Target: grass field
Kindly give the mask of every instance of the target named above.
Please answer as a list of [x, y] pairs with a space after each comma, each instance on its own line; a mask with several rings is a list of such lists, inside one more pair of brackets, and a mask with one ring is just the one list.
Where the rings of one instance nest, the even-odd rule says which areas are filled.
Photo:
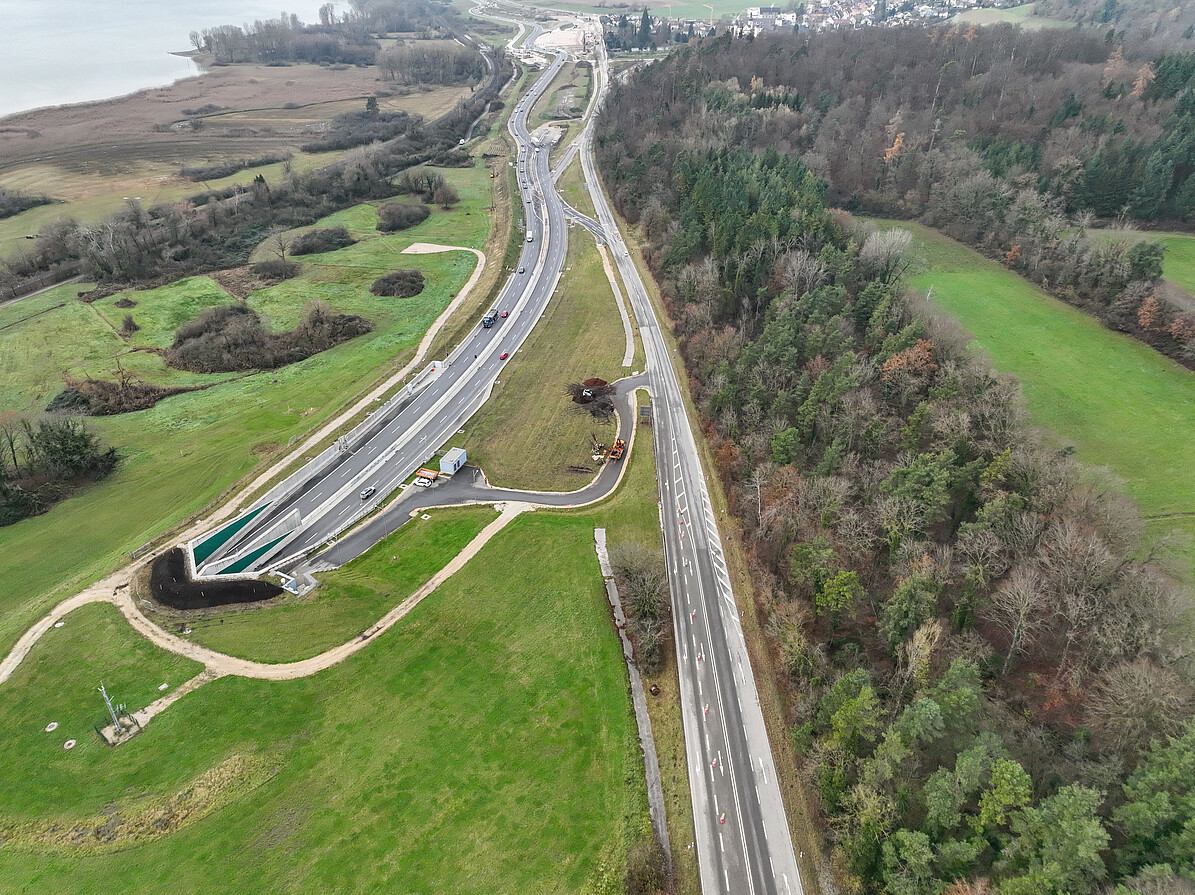
[[954, 18], [953, 21], [962, 24], [984, 25], [1002, 23], [1016, 24], [1031, 30], [1046, 28], [1066, 28], [1075, 27], [1074, 23], [1045, 17], [1033, 16], [1034, 3], [1028, 3], [1023, 5], [1001, 9], [970, 9]]
[[561, 176], [558, 182], [558, 186], [562, 195], [571, 206], [589, 217], [596, 219], [596, 213], [593, 201], [589, 194], [579, 160], [574, 160]]
[[[469, 254], [397, 255], [414, 240], [480, 246], [485, 242], [491, 182], [483, 167], [446, 172], [463, 199], [453, 212], [437, 211], [418, 227], [385, 237], [371, 231], [373, 208], [361, 207], [332, 216], [331, 223], [344, 222], [368, 242], [305, 260], [303, 276], [249, 298], [276, 327], [291, 324], [309, 298], [322, 298], [338, 310], [361, 313], [376, 327], [373, 332], [298, 364], [166, 400], [150, 410], [95, 420], [95, 428], [122, 452], [123, 462], [114, 475], [43, 515], [0, 530], [0, 645], [8, 645], [55, 601], [117, 567], [128, 552], [199, 511], [291, 438], [312, 430], [351, 398], [409, 357], [422, 334], [473, 271], [476, 260]], [[0, 407], [38, 411], [58, 388], [62, 368], [110, 375], [103, 352], [120, 349], [102, 316], [104, 305], [87, 310], [71, 300], [76, 287], [70, 286], [0, 309], [0, 325], [28, 316], [41, 303], [64, 303], [62, 308], [0, 331]], [[139, 294], [133, 316], [146, 321], [145, 341], [165, 339], [179, 304], [191, 309], [225, 300], [204, 280]], [[424, 293], [413, 299], [378, 299], [367, 292], [371, 279], [396, 266], [421, 268], [428, 280]], [[140, 373], [161, 362], [154, 355], [140, 354], [121, 359]]]
[[[1195, 536], [1195, 482], [1188, 473], [1195, 464], [1195, 392], [1191, 373], [1134, 339], [1108, 330], [1090, 316], [1046, 295], [1021, 278], [959, 244], [921, 226], [901, 222], [914, 236], [918, 262], [912, 284], [923, 291], [932, 288], [934, 301], [974, 335], [976, 347], [988, 354], [996, 368], [1013, 374], [1020, 380], [1032, 421], [1075, 447], [1077, 458], [1087, 464], [1106, 467], [1122, 479], [1157, 535], [1172, 530]], [[1182, 552], [1188, 578], [1195, 573], [1195, 550], [1189, 541]]]
[[[467, 449], [471, 461], [483, 467], [494, 485], [541, 490], [572, 490], [584, 486], [596, 472], [591, 456], [591, 435], [609, 446], [615, 431], [614, 420], [599, 421], [580, 411], [566, 394], [567, 385], [597, 376], [611, 382], [630, 372], [621, 368], [623, 337], [621, 320], [592, 239], [573, 231], [561, 283], [544, 316], [505, 370], [491, 397], [454, 442]], [[572, 472], [570, 466], [588, 467], [590, 472]]]
[[[248, 795], [177, 833], [114, 854], [78, 855], [67, 848], [45, 853], [38, 848], [0, 849], [0, 890], [99, 893], [116, 877], [135, 880], [138, 893], [178, 895], [219, 891], [288, 893], [333, 892], [564, 893], [618, 891], [628, 845], [647, 828], [644, 788], [621, 654], [611, 626], [592, 544], [593, 515], [534, 515], [516, 521], [405, 620], [353, 658], [313, 678], [281, 684], [223, 678], [183, 698], [130, 743], [115, 750], [89, 745], [66, 753], [40, 729], [55, 716], [68, 721], [62, 681], [85, 702], [91, 683], [82, 662], [106, 655], [88, 635], [101, 636], [91, 609], [72, 614], [6, 685], [0, 713], [11, 735], [31, 740], [28, 748], [5, 750], [0, 824], [54, 819], [66, 824], [104, 810], [117, 814], [166, 795], [234, 754], [264, 757], [277, 772]], [[107, 680], [132, 694], [187, 674], [139, 656], [138, 677]], [[610, 507], [608, 517], [651, 522], [640, 501], [638, 508]], [[135, 635], [121, 625], [117, 657], [139, 655]], [[398, 588], [381, 569], [373, 586]]]
[[[320, 576], [322, 586], [303, 598], [286, 597], [279, 605], [249, 610], [232, 610], [203, 616], [188, 622], [193, 632], [189, 639], [231, 655], [264, 662], [289, 662], [309, 657], [352, 639], [425, 583], [497, 516], [490, 507], [464, 507], [429, 511], [430, 520], [414, 519], [403, 526], [381, 547], [370, 551], [345, 568]], [[277, 637], [279, 631], [287, 631], [287, 637]]]

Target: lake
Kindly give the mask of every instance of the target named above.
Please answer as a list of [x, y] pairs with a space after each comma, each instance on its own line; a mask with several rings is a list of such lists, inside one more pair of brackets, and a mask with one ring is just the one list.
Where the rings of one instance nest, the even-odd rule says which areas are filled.
[[[256, 19], [277, 18], [283, 4], [267, 0], [191, 0], [185, 4], [162, 0], [0, 0], [0, 116], [45, 106], [104, 99], [166, 84], [199, 73], [193, 61], [170, 53], [190, 50], [189, 32], [224, 24], [243, 25]], [[318, 21], [318, 0], [305, 0], [285, 5], [305, 22]]]

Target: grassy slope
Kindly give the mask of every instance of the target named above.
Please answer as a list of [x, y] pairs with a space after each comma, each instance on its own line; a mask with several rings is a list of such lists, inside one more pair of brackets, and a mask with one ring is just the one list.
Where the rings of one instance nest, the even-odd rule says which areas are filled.
[[212, 614], [190, 621], [191, 639], [222, 652], [258, 661], [289, 662], [312, 656], [348, 640], [365, 629], [426, 582], [481, 531], [497, 515], [491, 507], [467, 507], [430, 511], [431, 519], [409, 521], [388, 540], [385, 549], [374, 549], [343, 569], [321, 576], [324, 585], [307, 597], [294, 599], [266, 608]]
[[[919, 289], [933, 288], [935, 302], [960, 321], [997, 368], [1018, 376], [1033, 420], [1075, 446], [1077, 457], [1085, 463], [1109, 468], [1124, 481], [1146, 517], [1177, 516], [1153, 523], [1155, 531], [1178, 529], [1195, 535], [1195, 483], [1188, 474], [1195, 463], [1195, 398], [1191, 373], [1134, 339], [1105, 329], [1096, 319], [1047, 296], [1021, 278], [955, 242], [918, 225], [900, 223], [913, 232], [920, 263], [912, 284]], [[1195, 571], [1195, 550], [1188, 544], [1184, 552], [1189, 571]]]
[[580, 413], [564, 392], [568, 384], [597, 376], [612, 382], [627, 372], [620, 365], [623, 340], [621, 321], [591, 238], [574, 230], [559, 291], [541, 320], [503, 374], [490, 400], [466, 426], [464, 435], [453, 440], [468, 450], [471, 461], [481, 465], [494, 485], [542, 490], [572, 490], [587, 484], [593, 473], [572, 473], [566, 468], [571, 465], [592, 467], [590, 434], [609, 445], [614, 434], [613, 421], [599, 421]]
[[[54, 602], [119, 565], [126, 553], [200, 510], [293, 436], [308, 432], [384, 372], [408, 358], [427, 327], [471, 273], [476, 259], [464, 253], [397, 256], [397, 252], [415, 240], [481, 246], [486, 236], [490, 181], [481, 165], [472, 170], [447, 172], [462, 194], [463, 203], [450, 213], [438, 212], [414, 229], [306, 260], [304, 275], [251, 298], [275, 326], [293, 323], [308, 298], [325, 298], [335, 309], [364, 314], [375, 326], [374, 332], [298, 364], [203, 391], [170, 398], [151, 410], [96, 420], [96, 429], [121, 450], [125, 460], [113, 476], [41, 516], [0, 530], [0, 644], [10, 643]], [[1, 406], [23, 410], [38, 410], [58, 386], [59, 370], [44, 358], [26, 356], [25, 344], [49, 344], [57, 330], [57, 314], [69, 315], [69, 332], [79, 339], [74, 352], [61, 349], [66, 357], [88, 357], [94, 339], [107, 347], [115, 344], [106, 324], [68, 300], [64, 308], [0, 332], [4, 364], [46, 364], [26, 385], [23, 396], [5, 392]], [[426, 290], [414, 300], [378, 299], [368, 294], [368, 282], [393, 266], [419, 267], [429, 279]], [[133, 315], [171, 317], [169, 307], [151, 314], [150, 305], [183, 302], [192, 308], [222, 299], [211, 291], [196, 299], [185, 283], [140, 296]], [[332, 215], [330, 222], [364, 227], [374, 213], [368, 206]], [[0, 324], [29, 312], [24, 302], [0, 310]], [[146, 340], [163, 338], [164, 326], [150, 325]], [[129, 363], [134, 367], [155, 359], [147, 355]]]
[[1005, 22], [1019, 25], [1028, 29], [1053, 28], [1067, 28], [1074, 27], [1074, 23], [1033, 15], [1034, 4], [1029, 4], [1002, 9], [971, 9], [955, 17], [954, 21], [963, 24], [985, 25]]
[[1169, 234], [1161, 236], [1160, 240], [1166, 248], [1163, 265], [1164, 276], [1177, 284], [1190, 293], [1195, 294], [1195, 237], [1188, 234]]
[[[92, 730], [109, 722], [98, 687], [103, 682], [115, 704], [124, 703], [133, 712], [163, 695], [157, 688], [165, 682], [173, 689], [203, 670], [201, 664], [160, 650], [133, 632], [111, 604], [96, 604], [83, 607], [68, 616], [62, 629], [50, 629], [3, 688], [5, 697], [0, 700], [0, 724], [7, 733], [3, 765], [6, 784], [0, 798], [0, 813], [6, 818], [35, 816], [53, 806], [62, 809], [74, 808], [76, 795], [89, 786], [88, 778], [112, 753]], [[121, 763], [112, 782], [114, 787], [136, 786], [140, 762]], [[61, 747], [69, 739], [77, 739], [77, 746], [69, 752]], [[43, 728], [54, 720], [60, 725], [54, 732], [45, 732]]]
[[[276, 752], [281, 772], [249, 797], [163, 840], [107, 856], [37, 855], [0, 849], [0, 889], [97, 893], [116, 875], [137, 880], [138, 893], [262, 892], [580, 892], [606, 867], [617, 880], [627, 842], [646, 824], [645, 799], [621, 656], [610, 623], [592, 544], [592, 518], [536, 515], [516, 521], [461, 572], [370, 648], [316, 678], [277, 684], [224, 678], [187, 696], [121, 749], [79, 748], [60, 761], [74, 763], [69, 774], [45, 763], [45, 750], [7, 750], [0, 815], [12, 818], [50, 811], [65, 818], [139, 795], [167, 792], [233, 753]], [[0, 711], [14, 722], [43, 726], [60, 694], [60, 676], [32, 664], [10, 683]], [[70, 666], [94, 648], [87, 641], [57, 654], [57, 662]], [[164, 673], [155, 667], [146, 681], [156, 685]]]

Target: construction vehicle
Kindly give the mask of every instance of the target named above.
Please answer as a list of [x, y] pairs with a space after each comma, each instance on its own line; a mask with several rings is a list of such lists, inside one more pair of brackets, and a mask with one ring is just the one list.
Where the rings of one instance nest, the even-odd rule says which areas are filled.
[[626, 446], [626, 443], [624, 439], [617, 439], [610, 450], [609, 457], [612, 460], [621, 460], [624, 454]]

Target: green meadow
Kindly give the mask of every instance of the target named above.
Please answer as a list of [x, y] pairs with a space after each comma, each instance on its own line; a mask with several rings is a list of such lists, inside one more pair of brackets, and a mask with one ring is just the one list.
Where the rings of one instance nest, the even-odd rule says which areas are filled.
[[956, 242], [916, 224], [883, 222], [883, 226], [900, 226], [913, 232], [916, 257], [911, 284], [920, 291], [932, 290], [932, 302], [958, 320], [975, 338], [975, 347], [989, 356], [995, 368], [1018, 377], [1032, 421], [1062, 443], [1073, 447], [1077, 458], [1088, 465], [1105, 467], [1123, 481], [1129, 494], [1136, 499], [1153, 535], [1182, 534], [1181, 560], [1189, 577], [1195, 570], [1195, 482], [1189, 472], [1195, 465], [1195, 392], [1191, 372], [1130, 337], [1108, 330], [1092, 317], [1048, 296], [1023, 279]]
[[[241, 478], [275, 458], [290, 439], [312, 431], [384, 375], [409, 359], [422, 335], [472, 273], [477, 260], [467, 252], [403, 256], [400, 251], [415, 241], [482, 247], [487, 236], [491, 182], [483, 165], [446, 173], [463, 198], [451, 212], [438, 211], [415, 228], [390, 235], [376, 233], [374, 206], [359, 206], [331, 216], [320, 225], [345, 224], [361, 242], [340, 251], [303, 257], [300, 276], [249, 296], [248, 302], [275, 330], [292, 326], [309, 300], [321, 299], [338, 311], [361, 314], [373, 324], [374, 331], [295, 365], [246, 376], [226, 374], [198, 375], [169, 370], [152, 349], [168, 346], [175, 327], [205, 308], [233, 300], [209, 277], [194, 277], [156, 290], [126, 293], [138, 306], [126, 311], [113, 307], [118, 295], [87, 306], [75, 299], [75, 284], [0, 309], [0, 408], [27, 413], [39, 413], [62, 386], [62, 374], [111, 378], [117, 367], [163, 385], [213, 384], [211, 388], [167, 398], [150, 410], [92, 420], [97, 431], [120, 451], [123, 460], [113, 475], [39, 516], [0, 530], [0, 648], [4, 648], [55, 602], [120, 566], [129, 552], [199, 512]], [[367, 290], [375, 278], [398, 267], [419, 268], [427, 278], [424, 293], [412, 299], [377, 298]], [[127, 343], [114, 331], [128, 312], [143, 328]]]

